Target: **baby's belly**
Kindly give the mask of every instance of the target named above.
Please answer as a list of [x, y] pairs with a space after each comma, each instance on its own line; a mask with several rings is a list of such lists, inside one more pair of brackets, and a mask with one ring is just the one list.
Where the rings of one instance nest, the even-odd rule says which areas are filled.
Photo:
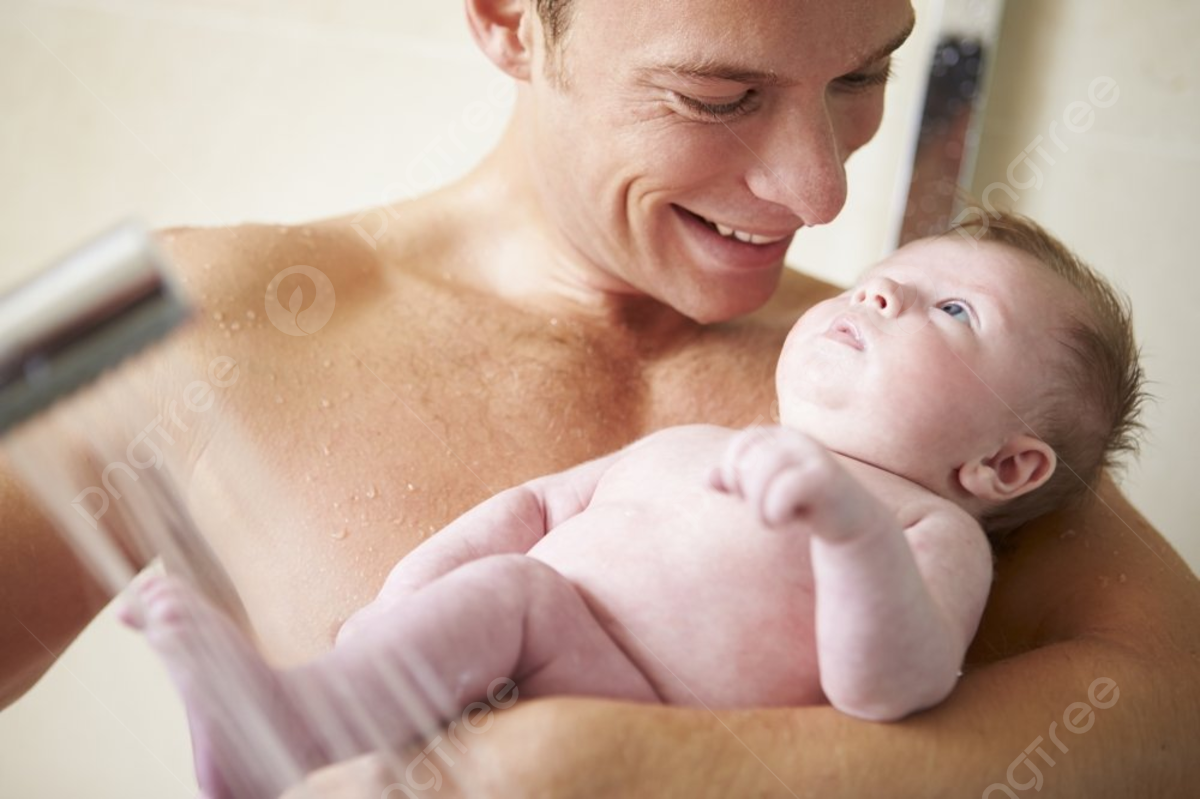
[[812, 704], [821, 701], [814, 644], [812, 586], [807, 539], [761, 528], [742, 503], [716, 493], [700, 490], [678, 502], [596, 502], [584, 513], [561, 525], [528, 552], [572, 580], [601, 622], [669, 703], [715, 707]]

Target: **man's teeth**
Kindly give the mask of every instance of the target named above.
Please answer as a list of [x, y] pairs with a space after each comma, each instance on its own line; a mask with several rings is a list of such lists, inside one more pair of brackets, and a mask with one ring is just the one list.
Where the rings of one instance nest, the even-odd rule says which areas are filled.
[[721, 224], [710, 221], [710, 225], [714, 227], [721, 236], [726, 237], [731, 237], [743, 242], [751, 244], [769, 244], [777, 242], [787, 238], [787, 235], [773, 237], [757, 235], [743, 232]]

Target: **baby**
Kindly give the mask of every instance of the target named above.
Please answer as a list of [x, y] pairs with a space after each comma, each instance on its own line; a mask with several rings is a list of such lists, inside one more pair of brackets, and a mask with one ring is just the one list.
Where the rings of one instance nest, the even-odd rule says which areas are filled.
[[[737, 430], [701, 425], [665, 429], [607, 457], [501, 492], [431, 537], [396, 565], [376, 600], [345, 623], [333, 652], [295, 669], [273, 671], [230, 623], [181, 583], [161, 576], [140, 582], [122, 618], [145, 631], [185, 696], [195, 740], [200, 781], [212, 799], [232, 794], [224, 775], [237, 768], [238, 751], [216, 710], [220, 681], [206, 677], [193, 654], [198, 640], [216, 641], [247, 672], [280, 739], [305, 770], [337, 760], [304, 707], [344, 707], [338, 686], [350, 685], [376, 728], [368, 731], [349, 711], [340, 720], [353, 749], [369, 751], [381, 736], [398, 747], [419, 731], [384, 671], [411, 679], [418, 661], [440, 678], [458, 709], [483, 698], [496, 678], [512, 678], [521, 696], [576, 694], [713, 708], [827, 703], [869, 721], [894, 720], [939, 703], [953, 690], [985, 604], [993, 572], [990, 539], [1081, 494], [1119, 450], [1129, 449], [1142, 380], [1128, 315], [1114, 291], [1040, 227], [1021, 217], [1007, 215], [906, 246], [872, 269], [856, 287], [813, 307], [794, 325], [778, 361], [779, 426]], [[237, 796], [277, 796], [285, 787], [265, 778]]]

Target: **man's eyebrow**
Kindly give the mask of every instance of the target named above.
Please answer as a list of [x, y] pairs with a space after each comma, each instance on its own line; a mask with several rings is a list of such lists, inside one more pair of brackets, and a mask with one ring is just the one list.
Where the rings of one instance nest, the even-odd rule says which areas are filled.
[[903, 30], [882, 46], [861, 61], [859, 69], [870, 65], [889, 56], [903, 45], [911, 35], [914, 29], [916, 20], [915, 17], [911, 17]]
[[[776, 72], [751, 69], [732, 63], [725, 63], [709, 60], [673, 63], [637, 69], [637, 74], [641, 77], [651, 77], [665, 75], [672, 75], [685, 78], [704, 80], [721, 80], [730, 82], [768, 86], [784, 85], [791, 82], [782, 79]], [[861, 61], [860, 69], [870, 65], [888, 56], [904, 44], [913, 32], [916, 18], [910, 18], [904, 29], [890, 40]]]
[[764, 71], [751, 69], [732, 64], [706, 60], [687, 63], [681, 62], [637, 69], [638, 76], [649, 77], [667, 75], [704, 80], [722, 80], [732, 82], [770, 86], [778, 85], [784, 82], [775, 71]]

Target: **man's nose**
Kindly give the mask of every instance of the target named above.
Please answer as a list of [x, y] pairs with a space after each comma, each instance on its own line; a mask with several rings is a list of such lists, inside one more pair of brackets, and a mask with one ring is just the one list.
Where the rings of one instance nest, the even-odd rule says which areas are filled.
[[747, 182], [752, 192], [760, 198], [788, 208], [807, 226], [816, 226], [832, 222], [846, 203], [847, 187], [842, 150], [838, 132], [823, 98], [800, 108], [789, 109], [771, 120], [771, 128], [753, 142], [745, 143], [752, 151], [751, 165], [747, 173]]
[[885, 317], [890, 318], [897, 318], [903, 311], [906, 304], [905, 298], [906, 292], [904, 286], [886, 277], [877, 277], [869, 280], [857, 289], [852, 296], [853, 304], [867, 307]]

